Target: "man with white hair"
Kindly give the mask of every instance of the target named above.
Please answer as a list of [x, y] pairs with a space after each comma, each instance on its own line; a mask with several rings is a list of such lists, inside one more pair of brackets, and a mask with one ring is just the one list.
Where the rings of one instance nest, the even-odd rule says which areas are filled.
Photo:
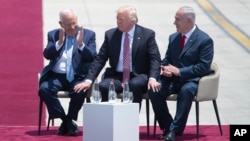
[[[58, 130], [57, 135], [71, 135], [73, 136], [78, 134], [78, 128], [76, 124], [72, 121], [77, 119], [78, 113], [82, 106], [87, 93], [85, 92], [76, 93], [73, 89], [75, 85], [79, 83], [85, 79], [91, 63], [96, 55], [96, 43], [95, 32], [85, 28], [78, 26], [77, 20], [77, 16], [73, 10], [69, 9], [65, 9], [60, 12], [59, 16], [60, 20], [59, 23], [61, 27], [48, 32], [48, 42], [46, 47], [43, 53], [44, 57], [50, 61], [48, 65], [42, 70], [39, 85], [39, 94], [40, 98], [44, 101], [47, 107], [50, 118], [60, 118], [62, 121], [62, 123]], [[57, 91], [65, 90], [69, 91], [70, 95], [70, 101], [68, 111], [68, 113], [66, 114], [57, 96]]]

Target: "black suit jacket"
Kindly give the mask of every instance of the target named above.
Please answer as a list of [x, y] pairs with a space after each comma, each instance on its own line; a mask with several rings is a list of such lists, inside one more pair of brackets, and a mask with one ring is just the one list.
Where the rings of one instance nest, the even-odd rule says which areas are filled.
[[[159, 76], [160, 72], [160, 67], [161, 59], [157, 44], [155, 38], [155, 32], [151, 30], [141, 26], [137, 25], [135, 25], [135, 31], [132, 46], [132, 73], [136, 76], [141, 74], [145, 74], [146, 76], [156, 78]], [[105, 38], [103, 43], [98, 54], [90, 68], [87, 78], [88, 79], [94, 80], [98, 75], [107, 62], [105, 61], [109, 61], [110, 68], [109, 71], [106, 71], [106, 74], [110, 76], [116, 72], [116, 69], [118, 64], [121, 47], [122, 34], [123, 33], [117, 29], [119, 28], [114, 28], [105, 32]]]
[[[83, 50], [81, 52], [78, 48], [78, 44], [75, 42], [73, 50], [72, 63], [74, 70], [74, 72], [77, 77], [77, 79], [84, 79], [86, 76], [90, 65], [96, 55], [96, 41], [95, 32], [92, 31], [87, 29], [84, 29], [84, 34], [83, 39], [82, 39], [85, 44], [85, 46]], [[63, 51], [65, 48], [65, 40], [62, 47], [57, 51], [55, 45], [59, 38], [59, 29], [56, 29], [49, 32], [48, 33], [48, 42], [46, 47], [44, 50], [43, 54], [46, 59], [50, 60], [49, 64], [42, 70], [41, 74], [40, 83], [42, 82], [53, 68], [62, 55]]]

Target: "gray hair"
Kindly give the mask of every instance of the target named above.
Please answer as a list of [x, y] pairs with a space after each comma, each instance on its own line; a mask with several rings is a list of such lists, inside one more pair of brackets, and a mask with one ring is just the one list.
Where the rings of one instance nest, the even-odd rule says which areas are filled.
[[118, 13], [122, 12], [120, 13], [124, 12], [128, 12], [128, 15], [130, 19], [136, 23], [138, 22], [137, 12], [135, 7], [131, 6], [123, 6], [119, 8], [116, 12]]
[[188, 18], [192, 20], [194, 24], [195, 22], [195, 12], [193, 8], [189, 6], [182, 6], [184, 7], [179, 8], [183, 10], [184, 15], [182, 15], [186, 18]]
[[62, 21], [65, 15], [69, 14], [70, 13], [76, 16], [77, 18], [75, 11], [71, 9], [64, 9], [60, 11], [59, 16], [60, 21]]

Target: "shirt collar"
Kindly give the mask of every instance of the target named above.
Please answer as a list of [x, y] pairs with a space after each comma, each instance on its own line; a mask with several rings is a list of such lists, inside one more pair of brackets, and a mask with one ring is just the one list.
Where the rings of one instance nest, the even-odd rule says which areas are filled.
[[196, 28], [196, 25], [194, 25], [192, 29], [187, 33], [185, 35], [187, 40], [189, 38]]
[[[135, 24], [131, 29], [131, 30], [127, 32], [129, 35], [129, 38], [133, 38], [135, 30]], [[124, 37], [126, 32], [124, 32], [123, 31]]]

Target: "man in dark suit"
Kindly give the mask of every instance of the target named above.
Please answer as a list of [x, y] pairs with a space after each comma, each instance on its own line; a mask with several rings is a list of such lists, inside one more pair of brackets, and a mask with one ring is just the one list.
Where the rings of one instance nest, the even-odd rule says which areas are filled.
[[[39, 95], [46, 105], [51, 118], [61, 118], [63, 122], [59, 128], [57, 134], [60, 135], [78, 135], [78, 129], [77, 125], [72, 121], [77, 119], [78, 113], [82, 106], [86, 95], [86, 92], [77, 93], [73, 91], [74, 86], [84, 80], [87, 74], [90, 65], [96, 55], [96, 41], [95, 32], [78, 26], [77, 17], [74, 11], [70, 9], [65, 9], [60, 12], [60, 19], [59, 23], [61, 27], [60, 29], [56, 29], [48, 32], [48, 42], [43, 54], [46, 59], [50, 60], [49, 64], [42, 70], [41, 75], [39, 89]], [[70, 101], [69, 106], [68, 113], [66, 114], [57, 96], [57, 92], [61, 90], [66, 90], [70, 92]]]
[[[155, 91], [150, 91], [149, 94], [152, 104], [155, 115], [160, 127], [163, 131], [163, 135], [159, 137], [165, 141], [174, 141], [176, 135], [182, 135], [187, 121], [189, 112], [192, 104], [192, 100], [196, 94], [199, 80], [201, 77], [210, 73], [211, 73], [210, 66], [212, 62], [214, 54], [214, 50], [213, 41], [209, 36], [198, 28], [195, 24], [195, 13], [193, 8], [186, 6], [182, 7], [176, 12], [174, 25], [175, 24], [178, 32], [169, 35], [169, 41], [168, 48], [166, 52], [165, 57], [162, 62], [162, 74], [160, 78], [159, 88]], [[178, 93], [176, 113], [174, 118], [174, 120], [169, 112], [167, 105], [166, 99], [170, 93]], [[185, 38], [181, 37], [185, 34]]]
[[[113, 28], [105, 32], [105, 38], [103, 43], [97, 56], [92, 64], [86, 79], [83, 83], [76, 85], [75, 90], [78, 91], [86, 90], [90, 87], [92, 82], [99, 74], [102, 69], [105, 65], [108, 60], [110, 67], [107, 68], [104, 74], [104, 77], [100, 83], [99, 86], [102, 96], [102, 101], [108, 101], [108, 94], [109, 86], [111, 79], [114, 79], [115, 89], [117, 93], [121, 93], [123, 89], [123, 85], [125, 80], [127, 79], [129, 84], [130, 91], [132, 91], [134, 98], [133, 102], [141, 103], [143, 93], [147, 92], [148, 89], [154, 88], [158, 84], [156, 80], [160, 74], [160, 64], [161, 60], [159, 50], [155, 38], [155, 32], [152, 30], [141, 26], [137, 24], [138, 20], [136, 10], [133, 6], [121, 6], [117, 11], [117, 28]], [[122, 57], [126, 57], [124, 50], [126, 50], [126, 41], [128, 41], [128, 51], [130, 52], [128, 56], [126, 56], [130, 58], [128, 62], [127, 66], [125, 66], [126, 59]], [[128, 40], [125, 39], [128, 37]]]

